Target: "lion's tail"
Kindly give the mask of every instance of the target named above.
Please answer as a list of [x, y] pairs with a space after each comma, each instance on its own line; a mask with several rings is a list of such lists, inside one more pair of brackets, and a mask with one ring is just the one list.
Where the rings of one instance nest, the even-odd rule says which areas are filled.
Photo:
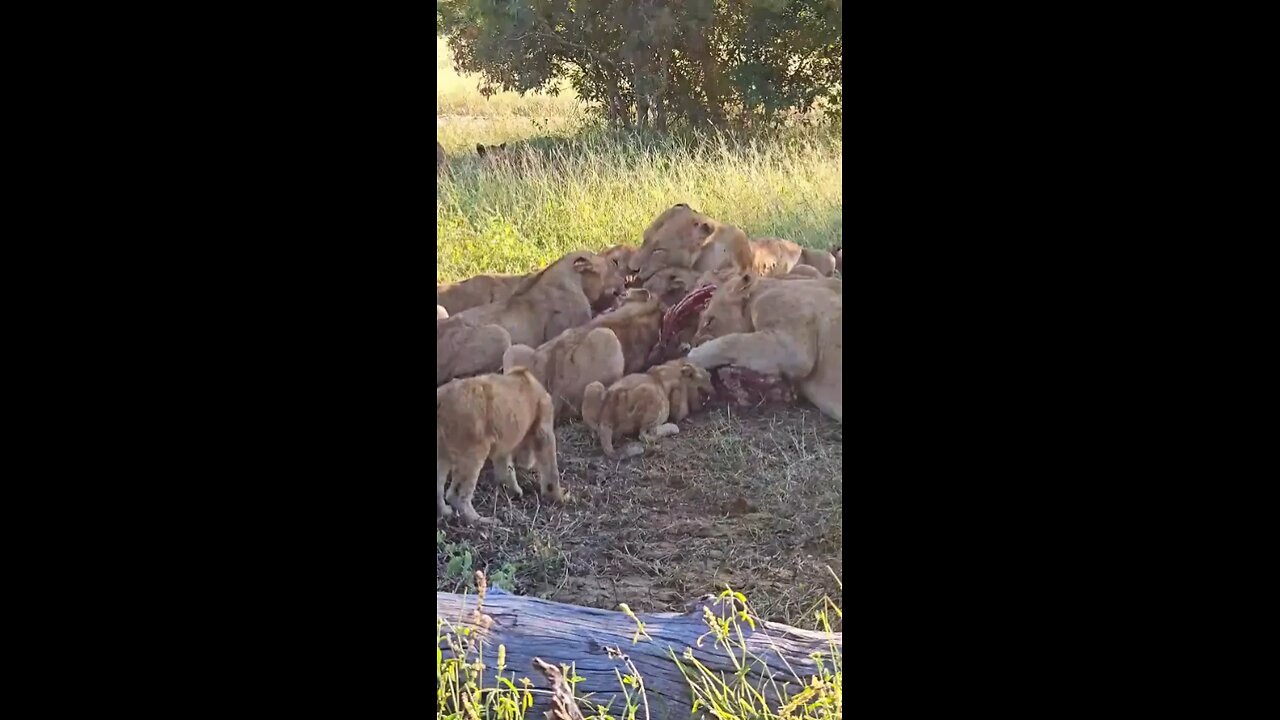
[[584, 421], [593, 432], [598, 432], [604, 398], [606, 391], [604, 385], [598, 380], [587, 385], [584, 391], [581, 414]]

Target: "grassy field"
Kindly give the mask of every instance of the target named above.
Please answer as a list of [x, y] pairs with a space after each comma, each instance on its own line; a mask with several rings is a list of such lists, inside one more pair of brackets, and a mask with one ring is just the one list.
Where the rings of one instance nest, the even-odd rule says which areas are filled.
[[[453, 72], [442, 43], [437, 46], [437, 138], [450, 156], [449, 171], [437, 180], [437, 282], [453, 281], [483, 272], [524, 272], [543, 266], [567, 252], [580, 249], [599, 250], [615, 244], [639, 244], [643, 229], [664, 209], [682, 201], [720, 220], [741, 226], [754, 236], [781, 236], [811, 247], [828, 247], [842, 241], [842, 165], [840, 136], [821, 130], [797, 130], [769, 142], [737, 143], [714, 141], [695, 147], [680, 142], [643, 144], [623, 141], [592, 127], [569, 89], [557, 97], [501, 93], [486, 100], [478, 92], [476, 80]], [[474, 145], [505, 143], [515, 152], [509, 162], [495, 163], [478, 158]]]
[[[572, 501], [565, 505], [543, 506], [531, 490], [517, 501], [497, 487], [488, 468], [481, 474], [475, 497], [476, 509], [499, 522], [486, 528], [449, 524], [437, 533], [437, 588], [442, 591], [466, 591], [475, 570], [484, 569], [491, 584], [556, 601], [612, 609], [625, 602], [637, 612], [681, 610], [685, 601], [729, 587], [747, 594], [760, 617], [814, 630], [822, 623], [814, 614], [842, 596], [842, 427], [806, 405], [745, 409], [721, 407], [688, 419], [678, 434], [631, 461], [608, 461], [586, 428], [576, 422], [557, 427], [559, 465]], [[448, 169], [437, 178], [437, 283], [489, 272], [515, 273], [538, 269], [569, 251], [639, 243], [643, 229], [665, 208], [681, 201], [756, 235], [781, 236], [815, 248], [842, 243], [841, 137], [822, 129], [798, 129], [768, 141], [742, 142], [715, 139], [699, 144], [620, 139], [594, 126], [569, 89], [556, 97], [502, 93], [487, 99], [480, 95], [476, 79], [455, 74], [442, 43], [437, 44], [437, 138], [449, 155]], [[498, 162], [477, 157], [475, 146], [506, 143], [511, 155]], [[518, 472], [522, 484], [532, 489], [532, 475]], [[836, 713], [799, 714], [795, 717], [839, 717]], [[738, 718], [767, 717], [738, 711]], [[480, 717], [519, 716], [480, 712]], [[829, 619], [841, 631], [839, 616]]]

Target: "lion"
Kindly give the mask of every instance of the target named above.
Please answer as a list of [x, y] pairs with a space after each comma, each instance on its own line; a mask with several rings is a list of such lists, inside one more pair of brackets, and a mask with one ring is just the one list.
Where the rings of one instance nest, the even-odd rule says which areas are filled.
[[437, 171], [439, 171], [446, 162], [447, 157], [443, 147], [437, 140]]
[[787, 274], [799, 265], [808, 265], [824, 276], [830, 276], [835, 270], [835, 260], [829, 252], [805, 248], [788, 240], [770, 237], [751, 239], [740, 228], [717, 221], [684, 205], [677, 205], [661, 214], [645, 231], [643, 245], [632, 257], [630, 266], [643, 284], [662, 268], [677, 267], [704, 271], [712, 271], [732, 267], [762, 275]]
[[643, 288], [628, 289], [617, 309], [600, 315], [588, 322], [584, 328], [606, 328], [612, 331], [620, 342], [625, 360], [625, 373], [635, 373], [644, 370], [648, 365], [646, 358], [658, 341], [662, 323], [664, 309], [659, 301]]
[[646, 366], [648, 353], [657, 342], [663, 317], [662, 307], [644, 289], [632, 289], [624, 296], [622, 304], [615, 310], [600, 315], [581, 327], [570, 329], [535, 349], [524, 345], [514, 345], [503, 355], [503, 368], [522, 366], [530, 369], [552, 396], [557, 419], [580, 416], [584, 389], [590, 382], [597, 381], [607, 386], [629, 373], [641, 372]]
[[[448, 517], [456, 512], [464, 524], [493, 521], [479, 516], [472, 504], [475, 485], [486, 459], [492, 460], [495, 477], [517, 498], [523, 495], [516, 479], [513, 457], [518, 458], [522, 467], [536, 469], [541, 494], [554, 502], [565, 498], [559, 480], [551, 398], [530, 371], [517, 367], [502, 375], [493, 374], [453, 381], [437, 389], [437, 518]], [[450, 475], [452, 479], [446, 496], [445, 487]]]
[[[733, 266], [714, 271], [709, 271], [701, 274], [693, 285], [693, 289], [709, 285], [719, 286], [732, 280], [742, 275], [745, 271]], [[816, 269], [810, 266], [798, 265], [789, 273], [772, 275], [767, 277], [768, 281], [779, 280], [819, 280], [828, 284], [841, 282], [838, 278], [828, 278], [820, 275]]]
[[477, 154], [482, 158], [496, 158], [504, 156], [506, 153], [507, 144], [505, 142], [500, 145], [494, 145], [486, 146], [477, 142], [476, 148]]
[[687, 359], [701, 367], [711, 369], [726, 365], [738, 366], [769, 375], [779, 375], [798, 384], [799, 393], [830, 418], [842, 423], [842, 282], [834, 279], [777, 281], [746, 273], [720, 286], [703, 312], [700, 325]]
[[835, 272], [835, 259], [829, 252], [803, 247], [791, 241], [774, 237], [765, 237], [749, 239], [744, 231], [732, 225], [723, 225], [709, 238], [708, 243], [720, 244], [733, 260], [722, 264], [720, 268], [733, 267], [743, 272], [753, 272], [759, 275], [769, 277], [791, 274], [802, 274], [814, 277], [829, 277]]
[[602, 252], [601, 254], [615, 263], [624, 274], [628, 272], [631, 257], [635, 254], [636, 248], [631, 246], [623, 245], [615, 245]]
[[437, 320], [447, 319], [449, 316], [448, 311], [443, 307], [437, 304]]
[[680, 203], [661, 213], [644, 232], [641, 246], [631, 257], [629, 269], [638, 274], [638, 279], [643, 283], [663, 268], [678, 267], [702, 271], [718, 269], [729, 257], [718, 245], [708, 245], [707, 242], [722, 224], [718, 221], [695, 210], [686, 204]]
[[643, 288], [647, 290], [666, 308], [673, 307], [691, 291], [702, 284], [701, 279], [705, 274], [697, 270], [677, 267], [668, 267], [660, 270], [651, 275], [648, 280], [643, 283]]
[[614, 435], [638, 434], [645, 443], [680, 432], [677, 423], [701, 406], [699, 392], [714, 393], [709, 373], [704, 369], [682, 358], [654, 367], [646, 372], [628, 375], [605, 389], [602, 383], [594, 382], [587, 386], [584, 395], [582, 413], [584, 421], [597, 436], [607, 457], [617, 459], [643, 454], [643, 447], [631, 443], [621, 452], [615, 450], [612, 442]]
[[502, 356], [512, 344], [509, 332], [499, 325], [489, 324], [478, 325], [456, 316], [437, 320], [437, 386], [456, 378], [497, 371], [500, 367]]
[[[480, 368], [479, 372], [493, 372], [502, 366], [502, 358], [509, 346], [518, 344], [536, 348], [568, 329], [585, 324], [592, 319], [593, 313], [612, 308], [625, 290], [622, 278], [613, 263], [594, 253], [578, 251], [567, 254], [539, 272], [526, 277], [509, 298], [462, 311], [439, 323], [437, 337], [438, 384], [463, 373], [441, 375], [440, 368], [444, 366], [451, 370], [461, 365]], [[476, 334], [494, 325], [506, 331], [508, 343], [504, 346], [490, 329], [481, 343]]]
[[523, 366], [535, 376], [551, 396], [556, 421], [580, 415], [584, 390], [592, 381], [610, 384], [624, 377], [624, 359], [623, 348], [616, 335], [607, 328], [583, 326], [566, 331], [535, 349], [525, 345], [513, 345], [503, 354], [502, 363], [505, 370]]
[[523, 281], [534, 273], [520, 275], [479, 275], [454, 283], [437, 284], [437, 304], [442, 306], [452, 315], [471, 308], [507, 299]]

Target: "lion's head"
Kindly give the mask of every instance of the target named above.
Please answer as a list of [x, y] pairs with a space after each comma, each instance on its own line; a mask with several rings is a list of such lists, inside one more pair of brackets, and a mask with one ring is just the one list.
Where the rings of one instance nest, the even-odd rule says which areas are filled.
[[709, 371], [687, 360], [680, 360], [680, 369], [682, 380], [688, 386], [708, 395], [714, 394], [715, 391]]
[[677, 268], [673, 267], [660, 270], [653, 274], [642, 286], [661, 302], [664, 308], [669, 308], [676, 304], [696, 286], [699, 275], [698, 271], [685, 268]]
[[746, 333], [754, 330], [747, 308], [747, 301], [759, 282], [758, 277], [752, 273], [745, 273], [720, 285], [702, 314], [699, 327], [693, 341], [695, 347], [715, 338], [734, 333]]
[[715, 220], [694, 210], [687, 205], [679, 204], [663, 212], [644, 232], [642, 247], [631, 257], [630, 268], [637, 273], [641, 282], [647, 281], [655, 272], [668, 267], [692, 268], [702, 247], [721, 225]]
[[577, 252], [565, 257], [564, 261], [569, 262], [572, 270], [581, 276], [582, 289], [594, 312], [598, 313], [613, 308], [626, 292], [625, 279], [613, 261], [603, 256], [588, 252]]

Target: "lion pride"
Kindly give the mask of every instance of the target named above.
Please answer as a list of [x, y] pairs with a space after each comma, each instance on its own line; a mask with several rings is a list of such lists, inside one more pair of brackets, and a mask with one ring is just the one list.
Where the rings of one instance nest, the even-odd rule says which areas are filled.
[[[480, 518], [472, 503], [476, 481], [487, 458], [493, 461], [494, 476], [516, 497], [523, 495], [516, 480], [514, 459], [526, 468], [536, 468], [541, 494], [554, 501], [563, 500], [564, 496], [559, 480], [551, 398], [533, 375], [525, 368], [514, 368], [505, 375], [493, 374], [453, 381], [437, 389], [437, 517], [448, 517], [456, 512], [464, 523], [493, 521]], [[452, 480], [445, 495], [445, 487], [451, 475]]]
[[782, 376], [798, 385], [799, 393], [825, 414], [838, 422], [842, 421], [842, 285], [838, 279], [775, 281], [748, 273], [719, 286], [703, 313], [688, 361], [708, 369], [726, 365], [742, 366], [761, 373]]
[[[579, 251], [567, 254], [541, 271], [525, 278], [509, 298], [463, 311], [437, 323], [438, 382], [461, 376], [461, 372], [441, 373], [441, 367], [463, 364], [486, 371], [496, 371], [501, 367], [503, 354], [513, 343], [536, 347], [569, 329], [588, 323], [594, 312], [611, 308], [625, 291], [622, 278], [613, 263], [593, 253]], [[483, 343], [475, 341], [478, 329], [497, 327], [506, 331], [509, 339], [505, 346], [498, 342], [491, 330]]]

